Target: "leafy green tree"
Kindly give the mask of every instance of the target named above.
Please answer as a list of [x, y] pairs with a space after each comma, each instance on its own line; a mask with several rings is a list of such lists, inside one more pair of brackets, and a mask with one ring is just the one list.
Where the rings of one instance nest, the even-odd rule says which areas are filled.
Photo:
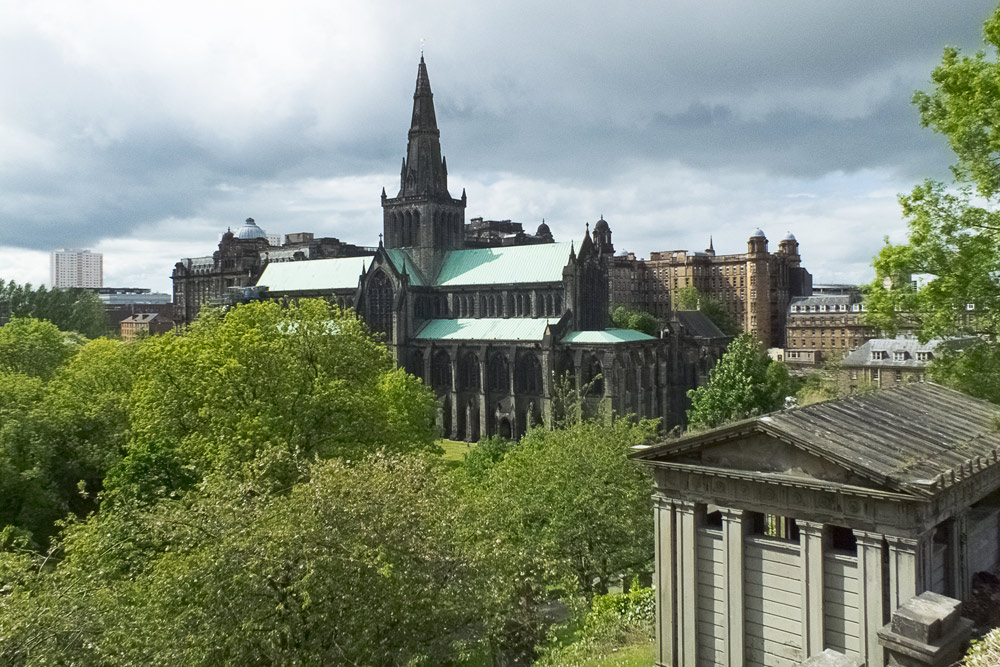
[[0, 370], [22, 373], [47, 380], [74, 353], [77, 341], [73, 339], [67, 340], [66, 335], [51, 323], [31, 318], [15, 318], [0, 327]]
[[13, 281], [6, 282], [0, 278], [0, 324], [12, 318], [34, 318], [48, 320], [64, 331], [75, 331], [89, 338], [94, 338], [107, 335], [109, 331], [107, 318], [103, 304], [93, 290], [78, 288], [69, 288], [47, 289], [44, 285], [35, 290], [30, 283], [20, 285]]
[[255, 483], [286, 488], [300, 479], [307, 464], [316, 457], [356, 459], [378, 449], [392, 452], [434, 450], [433, 397], [420, 381], [396, 368], [386, 348], [371, 338], [357, 317], [317, 299], [286, 306], [271, 302], [244, 304], [225, 313], [207, 311], [182, 333], [174, 332], [142, 341], [137, 350], [130, 411], [130, 436], [127, 455], [106, 481], [109, 501], [136, 500], [144, 502], [183, 491], [216, 470]]
[[605, 592], [609, 581], [617, 575], [649, 569], [653, 557], [650, 477], [626, 458], [632, 446], [646, 443], [655, 431], [655, 422], [618, 419], [604, 422], [590, 421], [576, 422], [555, 430], [534, 429], [490, 468], [468, 482], [471, 515], [458, 524], [478, 548], [477, 562], [491, 574], [489, 589], [495, 613], [486, 619], [489, 637], [496, 651], [511, 660], [528, 661], [544, 638], [547, 624], [542, 617], [542, 605], [554, 599]]
[[[153, 665], [445, 665], [456, 664], [473, 649], [485, 616], [483, 572], [477, 569], [452, 525], [463, 501], [450, 477], [419, 456], [373, 456], [352, 463], [336, 460], [313, 462], [308, 479], [285, 494], [248, 496], [237, 481], [217, 478], [183, 498], [165, 500], [134, 516], [141, 531], [124, 541], [116, 533], [117, 510], [72, 526], [65, 540], [65, 552], [54, 572], [34, 575], [0, 600], [0, 664]], [[144, 567], [122, 568], [122, 559], [142, 560]]]
[[[0, 529], [5, 525], [23, 531], [37, 547], [43, 547], [56, 530], [56, 522], [70, 513], [83, 515], [97, 508], [96, 494], [101, 490], [104, 475], [120, 460], [127, 429], [126, 403], [133, 371], [128, 358], [130, 347], [109, 339], [98, 339], [78, 348], [73, 357], [54, 370], [46, 369], [47, 381], [18, 372], [0, 370]], [[20, 321], [40, 325], [20, 329], [21, 334], [37, 330], [55, 349], [63, 335], [49, 323], [26, 320], [14, 320], [0, 330], [14, 330]]]
[[[996, 351], [1000, 329], [1000, 214], [996, 207], [996, 197], [1000, 191], [1000, 61], [983, 51], [964, 57], [955, 48], [946, 48], [941, 64], [932, 72], [933, 91], [915, 93], [914, 102], [920, 111], [923, 124], [946, 136], [956, 155], [954, 188], [930, 180], [916, 186], [910, 194], [899, 196], [908, 227], [908, 243], [899, 245], [886, 244], [875, 259], [876, 278], [867, 290], [866, 301], [870, 322], [890, 335], [903, 328], [915, 330], [920, 339], [969, 335], [980, 337], [980, 342], [961, 352], [944, 352], [931, 364], [930, 377], [980, 397], [1000, 402], [1000, 392], [991, 379], [1000, 376], [1000, 352]], [[1000, 44], [1000, 8], [984, 23], [985, 44], [992, 49]]]
[[693, 285], [677, 289], [673, 295], [675, 310], [699, 310], [707, 317], [727, 336], [735, 336], [743, 330], [726, 308], [722, 302], [698, 290]]
[[636, 330], [650, 335], [654, 335], [659, 327], [659, 323], [655, 316], [647, 312], [629, 309], [623, 306], [619, 306], [612, 311], [611, 318], [613, 325], [618, 328]]
[[782, 408], [791, 389], [787, 368], [769, 357], [759, 340], [751, 334], [740, 334], [729, 346], [726, 352], [710, 372], [707, 384], [687, 392], [692, 404], [687, 414], [690, 427], [695, 429], [716, 427], [725, 423], [768, 412]]

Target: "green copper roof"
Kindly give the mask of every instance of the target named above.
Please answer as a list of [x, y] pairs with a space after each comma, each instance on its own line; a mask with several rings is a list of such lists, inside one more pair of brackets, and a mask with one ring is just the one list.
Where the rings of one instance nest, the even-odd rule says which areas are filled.
[[416, 268], [416, 265], [405, 249], [400, 248], [398, 249], [387, 249], [385, 250], [390, 260], [397, 271], [401, 272], [405, 268], [410, 280], [410, 284], [414, 286], [423, 286], [425, 283], [420, 273]]
[[542, 341], [547, 324], [557, 324], [560, 318], [484, 318], [482, 319], [445, 319], [431, 320], [416, 334], [416, 339], [423, 340], [513, 340]]
[[614, 344], [641, 341], [656, 340], [653, 336], [637, 331], [628, 329], [608, 329], [601, 331], [577, 331], [571, 332], [564, 336], [561, 343], [608, 344]]
[[454, 250], [447, 253], [442, 268], [435, 284], [444, 287], [522, 283], [561, 282], [563, 268], [568, 265], [571, 243], [544, 244], [480, 249]]
[[324, 290], [352, 289], [357, 287], [359, 276], [370, 261], [372, 257], [352, 257], [348, 258], [321, 259], [317, 260], [269, 263], [256, 284], [266, 286], [273, 292], [317, 291]]

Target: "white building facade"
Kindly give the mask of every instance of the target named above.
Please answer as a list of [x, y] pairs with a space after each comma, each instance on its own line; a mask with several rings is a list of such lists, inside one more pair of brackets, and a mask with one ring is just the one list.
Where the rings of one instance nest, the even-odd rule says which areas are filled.
[[52, 251], [50, 265], [50, 288], [98, 288], [103, 287], [103, 255], [83, 249], [64, 249]]

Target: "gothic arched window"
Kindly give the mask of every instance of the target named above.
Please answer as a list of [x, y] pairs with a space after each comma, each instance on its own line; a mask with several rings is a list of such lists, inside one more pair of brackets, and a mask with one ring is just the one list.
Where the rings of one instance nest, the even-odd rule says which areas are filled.
[[449, 354], [444, 349], [439, 349], [434, 354], [432, 358], [431, 373], [431, 384], [433, 388], [445, 390], [451, 389], [451, 362]]
[[392, 329], [393, 319], [393, 298], [392, 285], [388, 277], [381, 271], [371, 279], [368, 289], [368, 306], [366, 316], [370, 329], [385, 335], [387, 341], [393, 341]]
[[474, 352], [468, 351], [460, 357], [458, 372], [460, 381], [460, 389], [467, 390], [479, 390], [480, 373], [478, 356]]
[[493, 354], [489, 359], [487, 367], [487, 382], [488, 388], [492, 391], [501, 391], [505, 392], [509, 390], [509, 368], [506, 356], [502, 353], [497, 353]]
[[541, 393], [542, 387], [542, 371], [540, 362], [535, 354], [527, 353], [520, 356], [518, 359], [515, 378], [519, 393], [520, 392], [532, 394], [537, 394]]

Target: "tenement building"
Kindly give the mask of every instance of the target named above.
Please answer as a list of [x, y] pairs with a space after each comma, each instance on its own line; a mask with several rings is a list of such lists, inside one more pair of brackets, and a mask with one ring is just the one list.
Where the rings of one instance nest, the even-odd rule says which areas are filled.
[[269, 263], [313, 260], [321, 258], [371, 256], [375, 250], [344, 243], [333, 237], [315, 238], [312, 233], [289, 234], [282, 245], [272, 245], [265, 231], [258, 226], [252, 217], [234, 233], [230, 228], [223, 234], [216, 252], [209, 256], [183, 259], [176, 264], [172, 274], [173, 286], [173, 313], [175, 324], [181, 326], [193, 321], [204, 304], [218, 305], [239, 298], [244, 288], [255, 285], [263, 270]]
[[[756, 228], [748, 239], [746, 253], [717, 255], [712, 241], [704, 252], [683, 250], [651, 252], [648, 260], [638, 259], [632, 254], [618, 255], [612, 259], [611, 288], [613, 306], [622, 305], [650, 312], [664, 318], [673, 308], [681, 289], [691, 288], [720, 302], [744, 331], [753, 332], [768, 346], [784, 348], [786, 321], [789, 305], [793, 298], [811, 294], [812, 276], [801, 265], [797, 239], [789, 232], [779, 243], [777, 253], [768, 251], [768, 240], [762, 230]], [[598, 237], [598, 228], [603, 226], [602, 243], [612, 250], [610, 229], [602, 218], [595, 227], [595, 243]]]
[[518, 436], [533, 424], [550, 423], [558, 415], [560, 386], [581, 393], [586, 410], [612, 409], [615, 413], [664, 418], [668, 425], [682, 422], [687, 405], [685, 391], [699, 383], [723, 351], [727, 340], [710, 321], [696, 313], [677, 314], [656, 337], [634, 331], [608, 328], [608, 270], [612, 252], [607, 222], [586, 230], [579, 242], [555, 242], [544, 221], [533, 236], [524, 233], [520, 225], [506, 220], [465, 223], [466, 195], [452, 197], [426, 66], [421, 57], [399, 190], [392, 197], [381, 191], [383, 234], [373, 256], [319, 259], [306, 262], [268, 263], [257, 283], [260, 295], [270, 298], [323, 297], [356, 310], [373, 331], [381, 335], [399, 363], [432, 387], [438, 399], [438, 424], [447, 437], [470, 440], [489, 435]]
[[875, 336], [875, 329], [864, 322], [864, 306], [859, 288], [852, 286], [816, 286], [811, 296], [793, 298], [788, 308], [786, 331], [786, 346], [785, 361], [792, 364], [807, 358], [810, 363], [819, 363], [828, 360], [839, 360]]

